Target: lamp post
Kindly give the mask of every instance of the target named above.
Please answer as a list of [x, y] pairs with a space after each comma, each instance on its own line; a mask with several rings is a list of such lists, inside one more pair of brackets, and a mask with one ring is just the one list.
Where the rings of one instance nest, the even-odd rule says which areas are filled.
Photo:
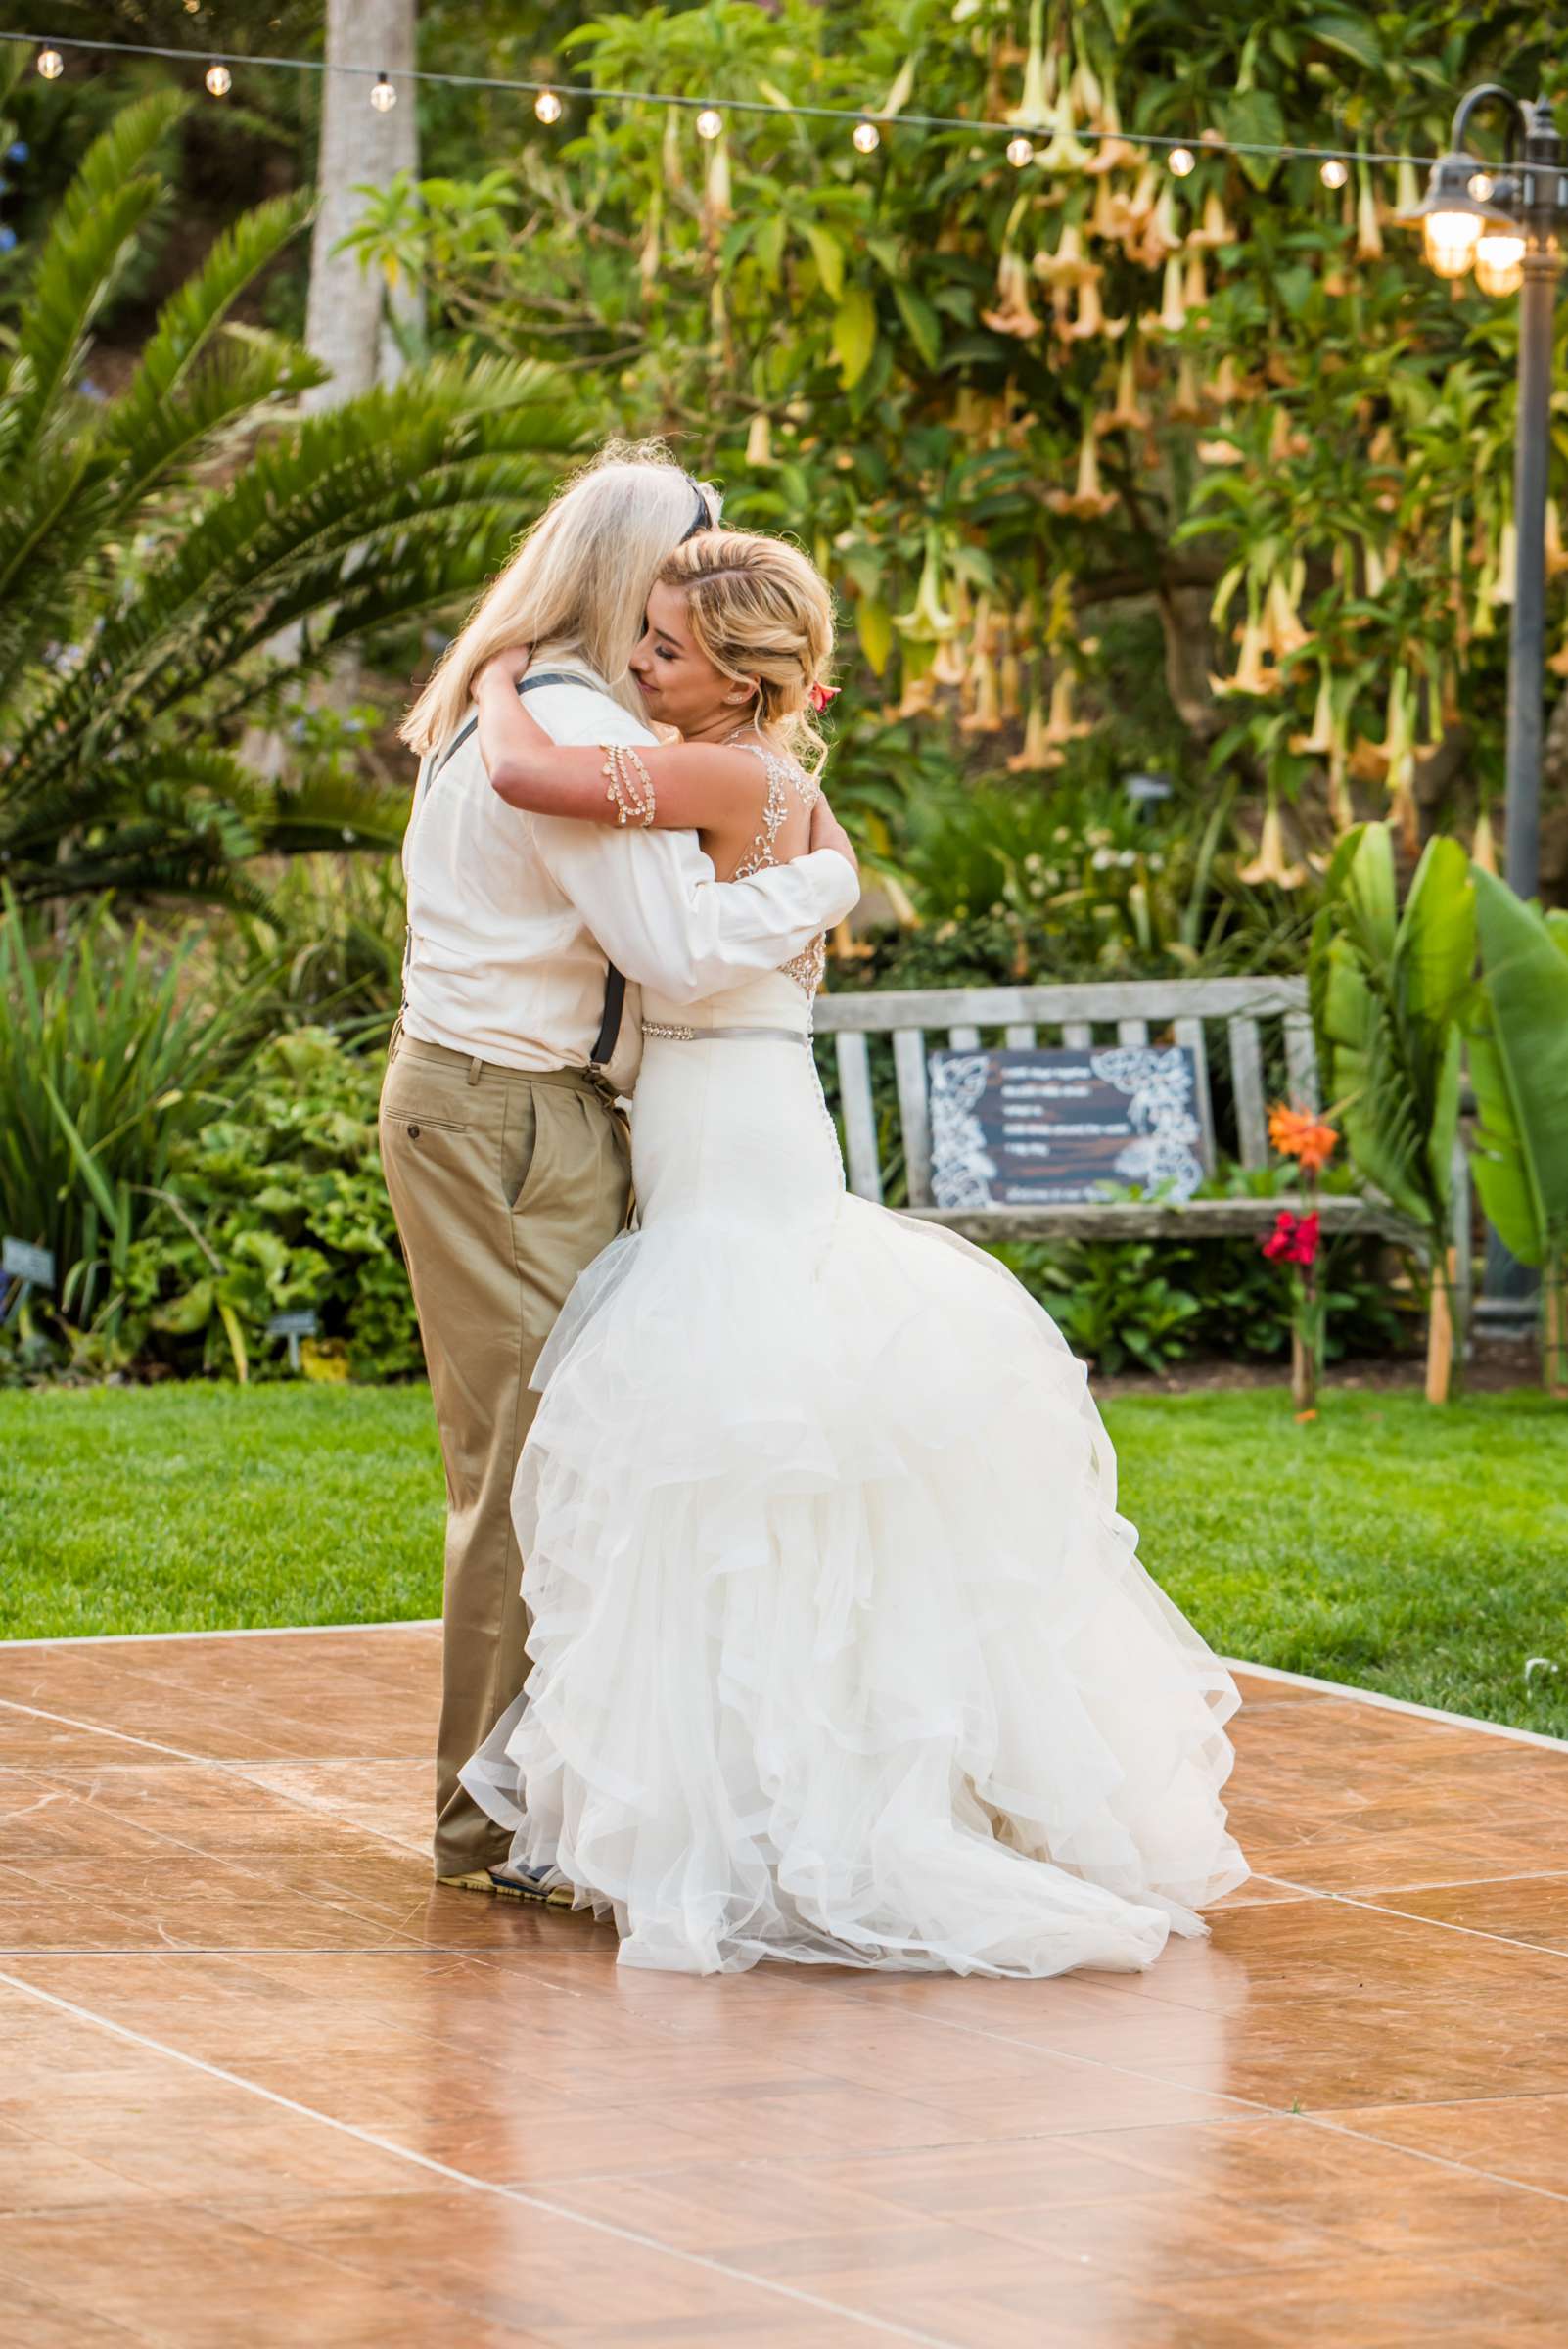
[[[1563, 224], [1568, 223], [1568, 161], [1548, 102], [1520, 100], [1500, 85], [1481, 84], [1464, 95], [1455, 112], [1449, 152], [1432, 166], [1426, 197], [1407, 218], [1422, 225], [1426, 257], [1440, 276], [1458, 278], [1473, 266], [1480, 289], [1497, 297], [1520, 291], [1514, 513], [1518, 555], [1510, 631], [1505, 797], [1505, 876], [1518, 896], [1529, 898], [1538, 892], [1545, 651], [1545, 530], [1553, 317]], [[1485, 105], [1500, 105], [1507, 115], [1503, 170], [1496, 175], [1467, 149], [1471, 116]]]

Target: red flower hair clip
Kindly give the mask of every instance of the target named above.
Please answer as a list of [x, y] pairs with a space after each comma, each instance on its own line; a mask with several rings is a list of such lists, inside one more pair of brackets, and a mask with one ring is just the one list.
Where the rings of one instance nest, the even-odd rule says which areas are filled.
[[808, 697], [814, 710], [819, 714], [825, 710], [833, 699], [837, 698], [840, 689], [826, 686], [818, 682], [813, 682], [808, 689]]

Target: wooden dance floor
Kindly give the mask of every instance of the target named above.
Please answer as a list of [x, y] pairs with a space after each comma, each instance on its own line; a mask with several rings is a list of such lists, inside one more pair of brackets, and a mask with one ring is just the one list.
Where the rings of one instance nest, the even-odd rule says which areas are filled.
[[1176, 1944], [1148, 1975], [1016, 1984], [771, 1968], [715, 1981], [617, 1971], [612, 1933], [579, 1917], [433, 1890], [424, 1849], [438, 1640], [431, 1626], [0, 1648], [0, 2339], [37, 2349], [499, 2348], [500, 2344], [844, 2349], [876, 2338], [972, 2349], [1235, 2349], [1451, 2342], [1472, 2349], [1561, 2349], [1568, 2336], [1568, 1750], [1277, 1680], [1246, 1675], [1233, 1817], [1260, 1877], [1216, 1914], [1212, 1943]]

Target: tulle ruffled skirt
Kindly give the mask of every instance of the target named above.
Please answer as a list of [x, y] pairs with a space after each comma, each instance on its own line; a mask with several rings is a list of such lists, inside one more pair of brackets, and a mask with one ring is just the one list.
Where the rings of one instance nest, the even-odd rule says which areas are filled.
[[[1136, 1969], [1248, 1873], [1220, 1800], [1233, 1758], [1223, 1727], [1239, 1698], [1222, 1663], [1137, 1563], [1134, 1529], [1117, 1512], [1114, 1457], [1078, 1364], [1049, 1318], [1002, 1267], [963, 1241], [818, 1183], [826, 1139], [818, 1123], [772, 1221], [756, 1212], [762, 1158], [747, 1181], [702, 1185], [704, 1109], [677, 1105], [669, 1147], [694, 1154], [687, 1186], [650, 1183], [660, 1211], [604, 1254], [579, 1281], [540, 1364], [541, 1405], [519, 1470], [516, 1504], [532, 1623], [530, 1680], [463, 1773], [471, 1793], [514, 1831], [513, 1858], [563, 1881], [620, 1929], [623, 1963], [708, 1973], [767, 1959], [1038, 1977], [1080, 1966]], [[695, 1045], [704, 1095], [723, 1044]]]

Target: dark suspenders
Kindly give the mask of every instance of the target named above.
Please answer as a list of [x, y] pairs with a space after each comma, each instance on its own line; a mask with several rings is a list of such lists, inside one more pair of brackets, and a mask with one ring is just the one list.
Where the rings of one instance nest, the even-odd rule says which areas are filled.
[[[591, 1052], [589, 1067], [600, 1071], [612, 1057], [622, 1023], [626, 983], [623, 976], [613, 964], [608, 964], [604, 1007], [600, 1028]], [[529, 674], [516, 683], [519, 696], [539, 687], [561, 684], [579, 684], [594, 690], [584, 678], [573, 672], [547, 670]], [[453, 755], [475, 732], [479, 722], [477, 714], [461, 727], [431, 773], [429, 789]], [[410, 932], [408, 951], [412, 951]]]

